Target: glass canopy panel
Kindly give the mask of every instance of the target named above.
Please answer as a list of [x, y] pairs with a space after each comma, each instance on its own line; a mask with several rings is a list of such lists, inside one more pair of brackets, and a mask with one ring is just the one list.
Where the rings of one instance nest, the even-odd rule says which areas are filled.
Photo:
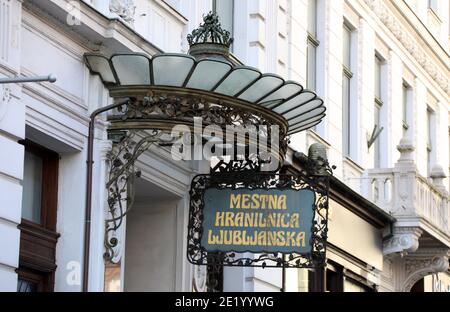
[[157, 85], [175, 86], [179, 87], [183, 86], [185, 80], [194, 65], [194, 59], [185, 55], [180, 54], [180, 55], [170, 54], [168, 55], [154, 56], [152, 63], [153, 68], [154, 84]]
[[289, 120], [305, 113], [319, 107], [323, 104], [322, 100], [318, 99], [316, 99], [301, 105], [299, 107], [295, 108], [292, 110], [283, 114], [284, 117], [288, 120]]
[[288, 135], [291, 135], [313, 127], [321, 122], [321, 120], [313, 122], [312, 122], [305, 125], [297, 128], [291, 129], [288, 131]]
[[283, 84], [284, 80], [280, 77], [269, 75], [266, 76], [264, 75], [240, 95], [239, 98], [252, 102], [256, 101], [262, 97], [268, 94]]
[[270, 94], [264, 98], [260, 101], [258, 102], [265, 106], [267, 106], [261, 103], [266, 103], [270, 101], [281, 99], [285, 100], [294, 95], [302, 91], [303, 90], [302, 86], [296, 83], [290, 82], [285, 82], [287, 83], [276, 91]]
[[102, 56], [90, 55], [86, 55], [85, 57], [88, 65], [91, 71], [96, 73], [100, 75], [103, 82], [108, 83], [117, 83], [111, 68], [109, 62], [106, 58]]
[[140, 55], [132, 54], [134, 55], [116, 55], [111, 58], [112, 63], [119, 79], [121, 85], [150, 85], [150, 61], [146, 56]]
[[273, 108], [274, 111], [281, 114], [294, 108], [299, 106], [304, 103], [309, 101], [315, 98], [316, 96], [313, 92], [307, 91], [305, 91], [296, 96], [290, 100], [282, 104], [277, 107]]
[[297, 122], [289, 122], [289, 128], [291, 129], [300, 127], [312, 122], [319, 120], [321, 120], [326, 115], [323, 113], [316, 116], [315, 117], [309, 118], [306, 120], [303, 119], [303, 121]]
[[323, 106], [322, 106], [310, 111], [305, 113], [295, 118], [288, 121], [289, 125], [293, 125], [298, 123], [301, 122], [306, 121], [309, 119], [311, 119], [325, 112], [326, 108]]
[[273, 100], [265, 102], [260, 102], [261, 107], [262, 106], [270, 109], [274, 107], [278, 106], [285, 101], [281, 99], [276, 99], [274, 100]]
[[249, 68], [237, 68], [232, 71], [224, 81], [214, 90], [215, 92], [231, 96], [233, 96], [237, 94], [261, 75], [261, 73], [253, 69]]
[[186, 87], [190, 88], [194, 88], [206, 90], [210, 90], [228, 73], [231, 68], [231, 65], [221, 62], [209, 60], [203, 60], [198, 63], [187, 84]]

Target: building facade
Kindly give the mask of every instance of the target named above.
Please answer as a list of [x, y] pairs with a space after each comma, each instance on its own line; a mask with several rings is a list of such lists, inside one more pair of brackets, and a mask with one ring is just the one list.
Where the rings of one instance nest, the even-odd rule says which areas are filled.
[[[448, 291], [450, 238], [449, 181], [449, 109], [450, 102], [449, 47], [449, 1], [440, 0], [247, 0], [91, 0], [79, 1], [57, 0], [0, 0], [0, 77], [31, 76], [54, 74], [58, 77], [57, 83], [0, 84], [0, 291], [81, 291], [83, 286], [84, 228], [87, 221], [91, 228], [88, 291], [203, 291], [212, 289], [230, 291], [373, 291]], [[233, 268], [210, 268], [193, 266], [186, 260], [186, 245], [190, 183], [193, 176], [209, 171], [210, 164], [203, 161], [174, 161], [169, 148], [153, 146], [139, 158], [136, 164], [142, 174], [135, 184], [135, 203], [119, 229], [113, 264], [105, 262], [105, 221], [107, 215], [109, 156], [116, 143], [107, 135], [108, 123], [105, 118], [96, 118], [95, 128], [92, 214], [89, 221], [85, 215], [87, 142], [89, 119], [91, 112], [112, 102], [100, 78], [90, 72], [82, 55], [90, 51], [105, 54], [140, 52], [152, 57], [160, 52], [188, 53], [189, 47], [186, 36], [201, 23], [203, 15], [212, 10], [216, 11], [223, 27], [233, 35], [232, 57], [263, 72], [273, 72], [288, 80], [293, 80], [316, 92], [325, 102], [328, 114], [320, 124], [291, 138], [285, 165], [287, 170], [294, 172], [302, 167], [301, 153], [307, 154], [310, 144], [320, 143], [326, 146], [329, 162], [336, 166], [330, 195], [329, 244], [326, 269], [320, 270]]]

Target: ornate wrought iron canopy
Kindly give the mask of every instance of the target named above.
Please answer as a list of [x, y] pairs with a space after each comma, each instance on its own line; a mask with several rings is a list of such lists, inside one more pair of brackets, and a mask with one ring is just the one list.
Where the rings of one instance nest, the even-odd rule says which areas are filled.
[[[135, 111], [140, 113], [112, 118], [112, 128], [139, 128], [164, 129], [176, 121], [190, 125], [192, 117], [204, 117], [208, 112], [222, 110], [235, 113], [240, 119], [245, 115], [258, 120], [258, 124], [277, 124], [280, 128], [280, 136], [287, 136], [313, 127], [323, 119], [326, 109], [322, 100], [312, 91], [303, 88], [301, 84], [293, 81], [287, 81], [275, 74], [263, 73], [252, 67], [238, 65], [229, 55], [229, 46], [232, 41], [230, 34], [222, 29], [215, 14], [211, 13], [204, 17], [204, 23], [187, 38], [191, 48], [188, 55], [182, 54], [166, 53], [150, 56], [138, 53], [116, 54], [108, 57], [100, 54], [85, 54], [85, 61], [92, 73], [99, 74], [113, 98], [131, 98], [136, 99]], [[217, 122], [218, 118], [210, 122]], [[139, 123], [135, 122], [138, 117]], [[158, 108], [154, 109], [155, 104]]]
[[[110, 175], [107, 183], [109, 212], [105, 227], [105, 260], [115, 262], [119, 260], [117, 231], [133, 203], [133, 179], [140, 174], [134, 168], [135, 160], [153, 144], [173, 145], [175, 138], [169, 135], [174, 125], [183, 125], [195, 129], [197, 116], [202, 119], [202, 126], [214, 125], [224, 128], [228, 126], [259, 127], [257, 131], [270, 139], [275, 136], [271, 126], [278, 126], [279, 147], [275, 147], [280, 160], [284, 159], [289, 135], [308, 129], [319, 123], [325, 115], [324, 103], [314, 92], [305, 89], [297, 82], [285, 80], [276, 74], [262, 73], [257, 69], [239, 64], [228, 52], [232, 39], [229, 33], [221, 28], [216, 15], [211, 13], [204, 17], [204, 23], [188, 37], [190, 48], [189, 55], [166, 53], [150, 56], [139, 53], [116, 54], [111, 56], [89, 53], [84, 56], [87, 66], [93, 74], [98, 74], [114, 99], [114, 104], [99, 109], [92, 114], [89, 129], [87, 180], [85, 253], [84, 289], [87, 289], [91, 201], [94, 119], [98, 114], [109, 111], [110, 135], [119, 134], [108, 157], [110, 161]], [[323, 248], [317, 248], [317, 255], [311, 255], [301, 263], [297, 258], [287, 260], [291, 266], [310, 266], [322, 258]], [[285, 178], [279, 179], [280, 186], [299, 189], [304, 181]], [[267, 260], [264, 265], [281, 265], [283, 261], [276, 255], [259, 260]], [[321, 200], [326, 201], [322, 183], [312, 189], [324, 193]], [[319, 241], [326, 232], [326, 228], [316, 230]], [[323, 212], [326, 208], [321, 201], [317, 211]], [[252, 138], [245, 138], [245, 144], [253, 143]], [[219, 137], [225, 144], [225, 138], [214, 133], [214, 137]], [[251, 174], [259, 174], [259, 166]], [[230, 186], [219, 182], [218, 187]], [[199, 262], [205, 254], [200, 252]], [[255, 188], [263, 188], [267, 186], [262, 184]], [[240, 182], [246, 185], [246, 179]]]

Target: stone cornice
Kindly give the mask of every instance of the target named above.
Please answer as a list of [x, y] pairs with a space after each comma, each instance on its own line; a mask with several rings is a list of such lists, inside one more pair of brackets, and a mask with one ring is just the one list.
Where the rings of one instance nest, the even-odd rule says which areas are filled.
[[421, 46], [419, 42], [411, 35], [409, 33], [402, 24], [390, 11], [386, 4], [383, 0], [363, 0], [380, 20], [391, 32], [394, 36], [420, 65], [431, 77], [446, 93], [448, 95], [450, 95], [450, 84], [446, 74], [442, 72], [437, 64], [428, 56], [426, 51]]

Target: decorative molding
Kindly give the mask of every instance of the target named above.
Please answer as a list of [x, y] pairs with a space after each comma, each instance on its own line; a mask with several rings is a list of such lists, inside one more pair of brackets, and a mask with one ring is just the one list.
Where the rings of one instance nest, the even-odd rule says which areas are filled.
[[410, 290], [416, 282], [427, 275], [440, 272], [446, 272], [449, 267], [449, 261], [450, 249], [441, 249], [431, 248], [429, 249], [421, 249], [419, 252], [407, 257], [405, 260], [405, 269], [406, 277], [401, 288], [402, 291], [410, 291]]
[[450, 96], [450, 85], [449, 80], [446, 76], [432, 60], [422, 48], [420, 48], [420, 44], [408, 33], [397, 19], [393, 15], [382, 0], [364, 0], [364, 1], [386, 27], [391, 31], [394, 36], [406, 49], [420, 65], [445, 92]]
[[395, 227], [393, 236], [383, 242], [383, 253], [385, 256], [392, 255], [398, 255], [403, 256], [409, 253], [417, 250], [419, 246], [419, 238], [423, 232], [420, 228], [416, 227]]

